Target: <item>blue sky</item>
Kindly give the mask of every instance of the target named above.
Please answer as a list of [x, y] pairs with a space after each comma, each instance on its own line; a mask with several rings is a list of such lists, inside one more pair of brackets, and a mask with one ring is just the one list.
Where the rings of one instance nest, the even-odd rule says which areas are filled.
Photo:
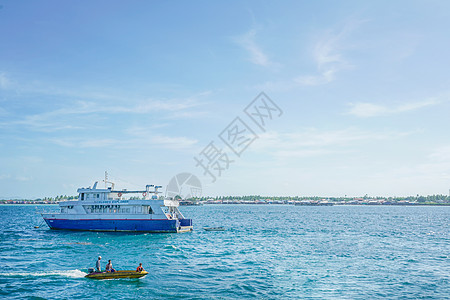
[[[204, 195], [260, 195], [388, 196], [447, 194], [450, 187], [450, 151], [449, 128], [450, 97], [450, 1], [132, 1], [0, 1], [0, 198], [32, 198], [76, 193], [76, 189], [102, 179], [106, 170], [120, 188], [137, 188], [149, 184], [166, 185], [177, 173], [188, 172], [200, 177]], [[220, 140], [219, 135], [238, 116], [258, 137], [238, 157]], [[267, 121], [264, 131], [249, 119], [243, 110], [263, 91], [283, 112]], [[234, 162], [218, 174], [215, 183], [194, 161], [211, 142]]]

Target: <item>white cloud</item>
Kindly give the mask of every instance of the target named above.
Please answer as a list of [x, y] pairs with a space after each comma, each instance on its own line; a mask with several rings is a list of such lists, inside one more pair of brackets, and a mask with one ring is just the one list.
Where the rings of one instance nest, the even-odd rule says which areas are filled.
[[104, 138], [55, 138], [48, 140], [51, 142], [62, 147], [75, 148], [106, 148], [104, 147], [119, 149], [139, 149], [151, 147], [158, 147], [168, 149], [184, 149], [192, 147], [199, 141], [185, 137], [178, 137], [176, 136], [172, 137], [161, 135], [154, 135], [147, 138], [137, 137], [116, 139]]
[[332, 82], [335, 78], [335, 74], [338, 70], [334, 68], [329, 68], [331, 69], [324, 70], [320, 75], [314, 76], [313, 75], [307, 76], [300, 76], [294, 79], [294, 82], [301, 85], [306, 86], [313, 86], [326, 84]]
[[429, 99], [419, 102], [408, 103], [398, 106], [394, 112], [403, 112], [407, 111], [416, 110], [425, 107], [439, 104], [442, 102], [436, 99]]
[[154, 144], [159, 145], [165, 148], [174, 149], [185, 149], [194, 146], [198, 141], [194, 139], [192, 139], [185, 137], [171, 137], [159, 135], [160, 136], [153, 136], [151, 139], [151, 144]]
[[276, 157], [289, 159], [290, 158], [301, 158], [317, 156], [321, 156], [331, 154], [337, 152], [335, 150], [317, 149], [293, 149], [291, 150], [280, 150], [275, 153]]
[[409, 164], [399, 168], [392, 169], [387, 172], [380, 173], [379, 176], [384, 178], [391, 177], [398, 186], [400, 182], [405, 185], [405, 190], [415, 191], [413, 194], [419, 193], [424, 195], [429, 194], [446, 194], [448, 191], [450, 176], [450, 145], [443, 145], [429, 151], [429, 154], [422, 158], [424, 160], [418, 160], [416, 164]]
[[255, 64], [266, 67], [273, 65], [273, 63], [269, 60], [268, 56], [264, 53], [260, 46], [255, 42], [256, 34], [256, 29], [252, 29], [240, 37], [235, 38], [236, 43], [237, 43], [246, 50], [247, 50], [250, 56], [250, 61]]
[[96, 102], [80, 101], [76, 103], [74, 107], [59, 109], [49, 113], [53, 115], [70, 114], [77, 114], [110, 113], [118, 114], [123, 113], [138, 114], [142, 114], [165, 111], [171, 112], [175, 112], [184, 110], [202, 105], [203, 103], [199, 101], [194, 97], [189, 97], [185, 99], [171, 99], [165, 100], [149, 99], [128, 105], [129, 106], [113, 105], [114, 104], [106, 105], [100, 105]]
[[315, 86], [324, 85], [336, 80], [337, 76], [342, 70], [352, 68], [353, 66], [344, 55], [347, 50], [354, 47], [348, 40], [348, 36], [358, 28], [360, 24], [367, 22], [364, 20], [350, 20], [339, 31], [335, 30], [331, 30], [323, 35], [315, 42], [311, 52], [316, 71], [314, 74], [295, 76], [287, 79], [276, 81], [269, 81], [256, 86], [256, 88], [266, 90], [274, 90], [283, 91], [302, 86]]
[[182, 99], [173, 99], [163, 100], [149, 99], [130, 106], [114, 106], [102, 108], [91, 108], [92, 112], [119, 113], [131, 113], [140, 114], [156, 112], [162, 111], [175, 112], [179, 112], [205, 104], [197, 99], [200, 97], [205, 96], [210, 94], [210, 92], [203, 92], [203, 93]]
[[209, 113], [205, 111], [177, 111], [169, 114], [166, 118], [167, 119], [175, 120], [182, 119], [191, 119], [203, 117], [207, 116]]
[[33, 179], [32, 177], [22, 176], [17, 176], [14, 178], [18, 181], [29, 181]]
[[168, 126], [168, 124], [166, 123], [157, 123], [147, 126], [132, 126], [125, 129], [122, 131], [128, 136], [132, 136], [136, 137], [149, 136], [157, 129], [163, 128]]
[[342, 53], [345, 49], [349, 48], [348, 43], [346, 40], [347, 36], [352, 32], [364, 21], [350, 21], [344, 25], [344, 27], [338, 32], [330, 32], [326, 34], [316, 42], [312, 54], [317, 67], [317, 75], [305, 75], [299, 76], [293, 80], [298, 84], [306, 86], [313, 86], [326, 84], [336, 80], [336, 74], [343, 69], [351, 67], [351, 65], [344, 57]]
[[[133, 103], [127, 106], [123, 105], [106, 104], [102, 104], [92, 101], [78, 101], [64, 107], [50, 111], [29, 115], [19, 117], [14, 120], [9, 120], [4, 122], [0, 122], [0, 127], [5, 128], [20, 125], [27, 127], [35, 131], [48, 132], [52, 132], [64, 130], [74, 130], [85, 129], [88, 124], [85, 120], [92, 115], [98, 115], [103, 118], [107, 118], [119, 114], [125, 115], [128, 114], [154, 114], [163, 112], [167, 114], [161, 116], [170, 119], [185, 119], [198, 117], [206, 114], [206, 112], [200, 111], [197, 108], [205, 103], [198, 99], [208, 94], [211, 92], [204, 92], [182, 99], [170, 99], [166, 100], [150, 99]], [[2, 111], [0, 108], [0, 115]]]
[[0, 116], [4, 116], [8, 114], [8, 113], [4, 108], [0, 107]]
[[349, 104], [352, 106], [349, 112], [349, 114], [351, 114], [360, 117], [369, 117], [386, 114], [389, 110], [387, 107], [370, 103], [357, 103], [353, 104]]
[[432, 152], [429, 156], [430, 159], [436, 162], [443, 162], [450, 163], [450, 145], [446, 145], [448, 146], [442, 146], [435, 149]]
[[7, 89], [11, 86], [11, 82], [7, 76], [6, 73], [2, 72], [0, 74], [0, 89]]
[[300, 157], [324, 155], [345, 151], [350, 151], [346, 147], [352, 146], [365, 141], [379, 141], [397, 139], [411, 134], [413, 132], [385, 132], [363, 131], [352, 128], [340, 130], [328, 131], [323, 131], [313, 128], [307, 128], [300, 132], [280, 133], [273, 131], [261, 134], [259, 140], [252, 144], [251, 151], [270, 153], [279, 158]]
[[8, 179], [18, 181], [29, 181], [33, 179], [32, 177], [21, 176], [21, 175], [12, 176], [8, 174], [3, 174], [1, 175], [0, 176], [0, 180], [6, 180]]
[[436, 105], [442, 102], [438, 100], [434, 98], [430, 99], [427, 99], [423, 101], [406, 103], [400, 105], [392, 106], [361, 102], [357, 103], [350, 103], [351, 108], [348, 112], [348, 114], [363, 118], [368, 117], [382, 116], [416, 110], [426, 107]]

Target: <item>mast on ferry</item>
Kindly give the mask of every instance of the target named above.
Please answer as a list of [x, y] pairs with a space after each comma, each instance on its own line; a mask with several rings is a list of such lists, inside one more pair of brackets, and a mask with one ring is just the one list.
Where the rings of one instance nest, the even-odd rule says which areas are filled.
[[105, 180], [104, 178], [105, 185], [105, 189], [109, 188], [107, 186], [108, 183], [112, 184], [111, 185], [111, 190], [114, 190], [114, 183], [109, 181], [108, 180], [108, 174], [106, 170], [105, 173]]

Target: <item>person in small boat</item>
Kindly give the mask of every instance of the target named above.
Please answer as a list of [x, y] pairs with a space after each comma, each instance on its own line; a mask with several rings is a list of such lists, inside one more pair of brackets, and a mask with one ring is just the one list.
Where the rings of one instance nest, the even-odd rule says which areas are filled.
[[101, 258], [103, 257], [99, 256], [97, 261], [96, 264], [96, 270], [97, 272], [101, 272]]
[[145, 271], [143, 267], [142, 268], [142, 263], [140, 263], [136, 270], [136, 272], [140, 272]]
[[108, 262], [105, 269], [107, 273], [108, 272], [115, 272], [115, 268], [114, 270], [112, 266], [111, 260], [108, 260]]

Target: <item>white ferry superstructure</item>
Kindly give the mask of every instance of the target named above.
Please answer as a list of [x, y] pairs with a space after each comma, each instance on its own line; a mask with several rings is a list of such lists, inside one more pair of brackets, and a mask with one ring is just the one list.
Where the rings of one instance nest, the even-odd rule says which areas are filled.
[[64, 201], [59, 203], [60, 213], [43, 213], [42, 215], [46, 223], [51, 229], [95, 231], [122, 231], [145, 232], [182, 232], [191, 231], [193, 228], [191, 219], [186, 219], [178, 209], [179, 201], [161, 196], [158, 196], [161, 186], [147, 185], [145, 190], [137, 190], [133, 191], [123, 190], [114, 190], [114, 185], [102, 189], [97, 187], [98, 181], [91, 187], [78, 189], [78, 199], [73, 201]]

